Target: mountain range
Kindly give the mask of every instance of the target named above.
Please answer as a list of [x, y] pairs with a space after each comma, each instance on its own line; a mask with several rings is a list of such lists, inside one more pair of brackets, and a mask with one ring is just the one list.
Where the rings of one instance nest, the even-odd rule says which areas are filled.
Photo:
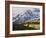
[[18, 14], [15, 18], [14, 16], [12, 20], [14, 20], [12, 21], [19, 24], [27, 22], [33, 22], [31, 21], [36, 22], [40, 21], [40, 19], [39, 10], [36, 10], [34, 11], [38, 13], [36, 14], [29, 9], [27, 10], [26, 11], [24, 14]]

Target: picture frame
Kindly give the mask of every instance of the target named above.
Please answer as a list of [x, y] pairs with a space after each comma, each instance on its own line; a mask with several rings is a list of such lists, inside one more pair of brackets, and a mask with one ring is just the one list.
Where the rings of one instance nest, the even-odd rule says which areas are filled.
[[[44, 3], [36, 3], [36, 2], [5, 1], [5, 37], [18, 37], [18, 36], [33, 36], [33, 35], [44, 35], [45, 34], [45, 6]], [[33, 30], [30, 28], [30, 31], [29, 28], [27, 27], [25, 29], [22, 27], [22, 28], [20, 28], [23, 25], [19, 26], [20, 24], [23, 23], [23, 21], [22, 20], [23, 20], [25, 14], [27, 14], [27, 18], [28, 18], [28, 14], [27, 13], [28, 12], [29, 14], [33, 15], [33, 14], [36, 14], [36, 16], [39, 19], [40, 19], [39, 22], [37, 20], [35, 20], [32, 22], [32, 20], [31, 20], [31, 24], [28, 25], [33, 25], [34, 24], [34, 27], [37, 28], [38, 27], [39, 29], [35, 29], [33, 28]], [[18, 21], [15, 21], [15, 23], [14, 23], [14, 20], [12, 20], [14, 16], [16, 17], [18, 15], [18, 17], [21, 16], [21, 18]], [[30, 23], [30, 22], [26, 22], [24, 21], [24, 24], [26, 27], [27, 25], [25, 25], [26, 24]], [[31, 16], [29, 16], [30, 17], [30, 20], [31, 18], [34, 19], [35, 17], [34, 17], [33, 16], [31, 17]], [[29, 11], [31, 12], [30, 10], [32, 10], [33, 14], [29, 13]], [[28, 11], [26, 13], [24, 11]], [[35, 24], [35, 22], [39, 24]], [[33, 12], [35, 10], [36, 12]], [[20, 13], [20, 12], [23, 12], [23, 13]], [[27, 20], [25, 16], [25, 19]], [[19, 27], [16, 26], [18, 25]], [[30, 10], [28, 10], [29, 8]], [[40, 25], [40, 27], [38, 27]], [[15, 27], [14, 24], [15, 24]], [[31, 26], [28, 26], [31, 27]], [[14, 13], [14, 12], [16, 12]], [[37, 14], [36, 13], [37, 12]], [[41, 17], [39, 18], [39, 17]], [[22, 20], [21, 19], [22, 18]], [[12, 28], [12, 27], [14, 27]], [[36, 10], [35, 9], [36, 9]], [[18, 12], [19, 11], [19, 12]], [[19, 14], [19, 15], [18, 14]], [[24, 15], [23, 15], [24, 14]], [[22, 15], [23, 15], [23, 16]], [[38, 17], [37, 16], [38, 16]], [[33, 18], [32, 17], [33, 17]], [[15, 18], [16, 19], [16, 18]], [[17, 19], [18, 19], [18, 18]], [[32, 24], [33, 23], [33, 24]], [[35, 25], [36, 25], [36, 26]], [[37, 26], [38, 25], [38, 26]], [[17, 28], [16, 28], [17, 27]], [[17, 30], [17, 31], [16, 31]]]

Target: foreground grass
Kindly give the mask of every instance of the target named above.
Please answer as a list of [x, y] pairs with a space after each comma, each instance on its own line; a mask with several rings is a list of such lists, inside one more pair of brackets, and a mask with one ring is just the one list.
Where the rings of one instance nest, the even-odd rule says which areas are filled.
[[28, 23], [19, 24], [13, 23], [13, 30], [39, 30], [40, 28], [40, 24], [41, 23], [37, 22], [33, 23], [35, 22], [31, 23], [28, 22]]

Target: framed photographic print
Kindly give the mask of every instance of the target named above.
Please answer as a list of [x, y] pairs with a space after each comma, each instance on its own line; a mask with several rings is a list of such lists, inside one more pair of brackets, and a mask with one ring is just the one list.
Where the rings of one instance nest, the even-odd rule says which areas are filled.
[[5, 32], [6, 30], [5, 35], [7, 37], [13, 37], [22, 36], [26, 36], [39, 35], [44, 35], [45, 33], [44, 29], [45, 31], [44, 27], [45, 29], [45, 11], [44, 13], [45, 10], [44, 3], [40, 3], [30, 2], [26, 2], [12, 1], [6, 1], [5, 4], [5, 13], [6, 11], [5, 16], [5, 20], [6, 18], [5, 25], [6, 23], [5, 28]]

